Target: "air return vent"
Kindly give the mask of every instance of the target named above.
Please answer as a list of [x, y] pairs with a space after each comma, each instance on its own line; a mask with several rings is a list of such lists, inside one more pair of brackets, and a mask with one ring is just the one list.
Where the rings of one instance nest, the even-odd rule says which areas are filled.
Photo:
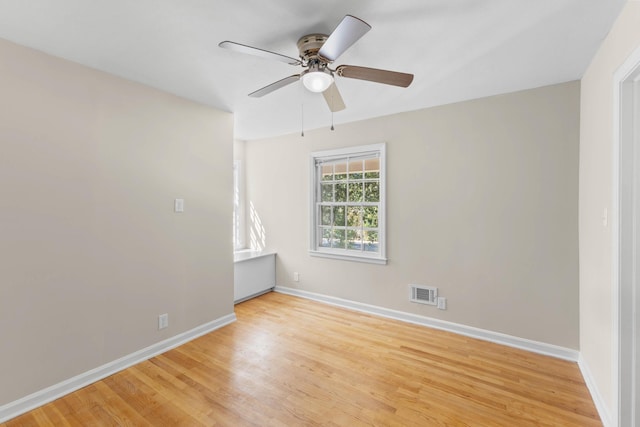
[[411, 293], [410, 296], [410, 301], [413, 302], [426, 304], [433, 305], [437, 305], [438, 288], [434, 287], [411, 284], [409, 285]]

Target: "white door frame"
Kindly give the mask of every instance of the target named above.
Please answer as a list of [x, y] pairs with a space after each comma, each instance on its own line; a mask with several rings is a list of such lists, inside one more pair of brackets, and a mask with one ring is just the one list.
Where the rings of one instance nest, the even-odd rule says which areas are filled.
[[640, 242], [640, 208], [640, 131], [640, 48], [637, 48], [625, 61], [614, 75], [614, 120], [612, 200], [612, 248], [613, 356], [612, 360], [614, 388], [614, 424], [621, 427], [636, 425], [640, 420], [640, 393], [638, 369], [640, 365], [639, 345], [640, 340], [636, 339], [640, 318], [635, 315], [636, 308], [640, 309], [638, 301], [640, 294], [637, 284], [636, 268], [639, 267], [637, 246]]

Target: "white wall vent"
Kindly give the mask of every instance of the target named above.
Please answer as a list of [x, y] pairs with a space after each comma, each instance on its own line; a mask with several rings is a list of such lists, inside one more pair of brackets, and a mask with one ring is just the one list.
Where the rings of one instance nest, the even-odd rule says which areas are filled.
[[427, 286], [411, 284], [409, 285], [411, 293], [410, 296], [410, 301], [413, 302], [426, 304], [433, 305], [437, 305], [438, 288], [430, 286]]

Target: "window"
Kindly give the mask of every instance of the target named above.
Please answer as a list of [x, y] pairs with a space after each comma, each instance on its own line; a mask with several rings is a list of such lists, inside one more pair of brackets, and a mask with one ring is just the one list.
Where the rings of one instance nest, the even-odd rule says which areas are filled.
[[238, 250], [244, 248], [244, 231], [243, 227], [244, 223], [243, 213], [242, 192], [241, 193], [242, 184], [240, 172], [240, 161], [234, 161], [233, 168], [233, 187], [234, 191], [233, 214], [233, 240], [234, 250]]
[[310, 251], [311, 255], [384, 264], [386, 260], [385, 255], [384, 211], [385, 203], [385, 144], [376, 144], [328, 151], [316, 152], [311, 154], [311, 244]]

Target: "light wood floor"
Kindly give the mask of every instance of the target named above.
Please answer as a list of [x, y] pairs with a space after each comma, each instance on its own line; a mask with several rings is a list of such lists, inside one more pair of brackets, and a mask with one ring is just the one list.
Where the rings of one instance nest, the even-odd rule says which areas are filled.
[[306, 426], [310, 425], [351, 426], [377, 425], [382, 426], [601, 426], [599, 418], [576, 364], [423, 327], [375, 317], [277, 293], [271, 293], [236, 306], [237, 322], [105, 379], [0, 426], [121, 426]]

